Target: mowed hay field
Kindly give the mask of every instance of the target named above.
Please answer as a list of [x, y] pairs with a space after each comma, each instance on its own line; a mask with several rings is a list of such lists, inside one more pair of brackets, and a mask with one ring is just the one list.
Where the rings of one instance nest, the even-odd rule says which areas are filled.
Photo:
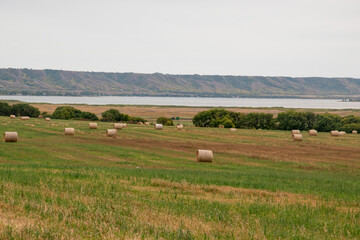
[[[112, 123], [98, 123], [98, 129], [88, 129], [88, 122], [55, 120], [32, 119], [25, 121], [0, 117], [1, 135], [6, 131], [17, 131], [20, 139], [15, 143], [0, 142], [0, 239], [360, 239], [360, 135], [347, 134], [342, 137], [330, 137], [330, 133], [319, 133], [316, 138], [303, 133], [303, 142], [292, 142], [290, 132], [280, 131], [239, 130], [232, 132], [228, 129], [186, 127], [180, 131], [173, 127], [166, 127], [162, 130], [154, 130], [153, 126], [129, 125], [126, 129], [118, 130], [117, 138], [106, 137], [106, 129], [112, 128]], [[214, 163], [199, 163], [195, 161], [197, 149], [211, 149], [214, 154]], [[64, 136], [64, 127], [75, 127], [75, 136]]]

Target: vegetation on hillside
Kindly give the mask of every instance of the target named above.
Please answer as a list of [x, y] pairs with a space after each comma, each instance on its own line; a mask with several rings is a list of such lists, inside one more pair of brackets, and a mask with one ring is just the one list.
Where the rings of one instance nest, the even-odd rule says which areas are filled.
[[88, 72], [52, 70], [10, 69], [0, 69], [0, 94], [46, 95], [72, 95], [76, 96], [85, 95], [122, 95], [153, 96], [191, 96], [214, 97], [300, 97], [308, 96], [327, 98], [337, 96], [344, 96], [345, 97], [358, 95], [360, 91], [360, 79], [346, 78], [318, 78], [314, 77], [302, 78], [281, 77], [239, 76], [199, 75], [177, 75], [154, 73], [154, 74], [120, 73]]

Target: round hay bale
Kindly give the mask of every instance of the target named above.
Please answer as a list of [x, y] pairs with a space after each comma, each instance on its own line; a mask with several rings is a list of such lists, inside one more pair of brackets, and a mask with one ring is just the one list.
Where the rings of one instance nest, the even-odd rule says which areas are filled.
[[114, 123], [113, 127], [114, 125], [114, 129], [118, 129], [121, 130], [122, 128], [122, 124], [120, 123]]
[[219, 125], [219, 128], [224, 128], [224, 125]]
[[339, 136], [343, 136], [347, 134], [346, 133], [345, 131], [340, 131], [339, 134]]
[[5, 143], [6, 142], [17, 142], [18, 138], [18, 133], [16, 132], [5, 132], [3, 138]]
[[355, 129], [354, 131], [353, 129], [352, 134], [357, 134], [358, 133]]
[[143, 122], [138, 122], [138, 125], [143, 125]]
[[19, 118], [22, 120], [29, 120], [31, 118], [28, 116], [23, 116]]
[[334, 131], [330, 131], [330, 135], [335, 137], [339, 136], [339, 131], [335, 130]]
[[232, 132], [236, 132], [238, 130], [235, 128], [230, 128], [231, 133]]
[[291, 131], [292, 135], [296, 134], [300, 134], [300, 130], [293, 130]]
[[308, 131], [308, 132], [310, 136], [317, 136], [317, 130], [312, 129]]
[[65, 135], [72, 135], [72, 137], [75, 133], [75, 129], [73, 128], [65, 128], [64, 131]]
[[122, 128], [126, 128], [127, 127], [127, 123], [120, 123]]
[[97, 123], [89, 123], [89, 129], [97, 129], [98, 125]]
[[45, 121], [49, 121], [48, 122], [51, 120], [48, 116], [47, 118], [46, 116]]
[[15, 119], [17, 117], [14, 115], [10, 115], [10, 119]]
[[117, 129], [107, 129], [106, 131], [106, 135], [109, 137], [117, 138], [116, 137], [117, 133]]
[[196, 153], [196, 158], [198, 162], [212, 162], [213, 158], [213, 152], [210, 150], [204, 150], [198, 149]]
[[155, 124], [154, 127], [156, 130], [162, 130], [163, 128], [163, 124]]
[[179, 124], [176, 126], [177, 130], [181, 130], [185, 127], [184, 126], [183, 124]]
[[303, 137], [302, 138], [302, 134], [293, 134], [292, 136], [292, 140], [295, 141], [302, 141]]
[[38, 119], [42, 119], [43, 117], [44, 116], [40, 115], [39, 114]]
[[151, 124], [148, 122], [146, 122], [143, 124], [149, 126]]

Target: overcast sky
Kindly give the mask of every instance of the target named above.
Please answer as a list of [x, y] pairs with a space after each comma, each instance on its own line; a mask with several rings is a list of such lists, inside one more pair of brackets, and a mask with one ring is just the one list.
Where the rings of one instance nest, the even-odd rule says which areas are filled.
[[360, 0], [217, 0], [131, 0], [127, 1], [53, 0], [33, 1], [23, 0], [0, 0], [0, 67], [97, 71], [154, 73], [153, 72], [184, 74], [209, 74], [279, 76], [293, 76], [360, 77]]

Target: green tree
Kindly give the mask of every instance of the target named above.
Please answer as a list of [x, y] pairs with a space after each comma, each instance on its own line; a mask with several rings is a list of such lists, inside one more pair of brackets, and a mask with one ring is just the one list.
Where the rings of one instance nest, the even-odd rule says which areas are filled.
[[61, 107], [57, 107], [52, 115], [52, 118], [57, 119], [77, 119], [81, 118], [81, 110], [79, 110], [73, 107], [69, 106], [59, 106]]
[[105, 121], [128, 121], [130, 120], [130, 116], [129, 115], [120, 113], [118, 110], [114, 109], [110, 109], [102, 113], [102, 120]]
[[0, 102], [0, 116], [7, 116], [11, 115], [12, 111], [12, 109], [10, 105], [8, 103], [4, 102]]
[[341, 126], [341, 117], [337, 115], [328, 113], [324, 113], [326, 114], [318, 114], [317, 116], [317, 120], [315, 125], [315, 129], [319, 130], [317, 131], [327, 132], [333, 130], [339, 129]]
[[41, 114], [40, 113], [39, 109], [32, 106], [28, 104], [24, 103], [18, 103], [20, 104], [15, 104], [12, 106], [11, 113], [15, 115], [22, 116], [37, 117]]
[[172, 126], [174, 125], [172, 120], [173, 119], [164, 117], [160, 117], [157, 119], [157, 123], [162, 124], [165, 126]]

